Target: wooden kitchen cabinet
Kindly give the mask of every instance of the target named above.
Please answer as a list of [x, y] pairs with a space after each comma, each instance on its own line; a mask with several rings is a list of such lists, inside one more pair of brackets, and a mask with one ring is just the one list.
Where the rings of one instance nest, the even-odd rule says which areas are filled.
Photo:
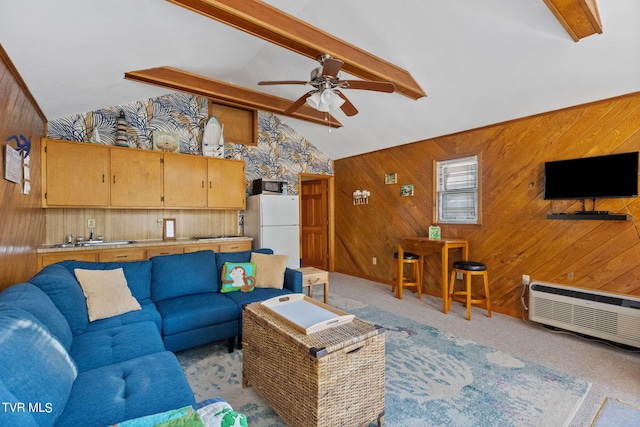
[[202, 208], [207, 207], [207, 158], [201, 156], [183, 155], [165, 155], [164, 164], [164, 207], [193, 207]]
[[219, 244], [219, 252], [236, 252], [248, 250], [252, 249], [252, 241], [237, 241], [233, 242], [227, 242]]
[[146, 249], [146, 257], [150, 259], [155, 256], [162, 256], [175, 254], [179, 254], [183, 253], [183, 246], [175, 246], [162, 246], [150, 248]]
[[133, 248], [129, 249], [116, 249], [100, 251], [98, 254], [98, 261], [102, 262], [125, 261], [134, 261], [143, 260], [147, 259], [146, 252], [144, 248]]
[[121, 148], [113, 147], [111, 151], [111, 206], [116, 207], [163, 207], [163, 167], [162, 163], [163, 155], [159, 152], [134, 150], [127, 148]]
[[107, 207], [110, 203], [109, 167], [109, 149], [105, 146], [98, 146], [87, 143], [54, 140], [44, 138], [42, 143], [44, 207]]
[[46, 266], [67, 260], [87, 261], [92, 262], [97, 262], [97, 253], [93, 252], [84, 252], [66, 251], [64, 252], [54, 252], [39, 254], [37, 264], [38, 270], [40, 270]]
[[216, 243], [213, 243], [209, 244], [202, 244], [188, 245], [183, 248], [184, 253], [188, 253], [200, 251], [209, 250], [216, 252], [220, 252], [220, 245]]
[[163, 244], [159, 245], [149, 244], [137, 244], [133, 247], [89, 248], [91, 249], [79, 248], [71, 250], [66, 249], [38, 253], [37, 260], [38, 270], [48, 265], [67, 260], [110, 262], [145, 260], [155, 256], [160, 256], [208, 250], [216, 252], [238, 252], [252, 249], [252, 239], [238, 239], [240, 240], [199, 242], [193, 241], [182, 244]]
[[155, 151], [49, 139], [43, 138], [43, 206], [79, 208], [86, 207], [111, 208], [149, 208], [218, 209], [241, 210], [245, 208], [245, 161], [233, 160]]
[[208, 206], [212, 208], [225, 209], [236, 209], [241, 210], [245, 209], [246, 202], [245, 191], [245, 162], [241, 160], [233, 160], [213, 158], [208, 158]]

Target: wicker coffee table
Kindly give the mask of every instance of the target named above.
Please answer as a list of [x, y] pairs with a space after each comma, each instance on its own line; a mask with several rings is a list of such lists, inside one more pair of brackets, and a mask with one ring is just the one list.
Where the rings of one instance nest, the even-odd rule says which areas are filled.
[[245, 306], [243, 312], [243, 387], [253, 386], [290, 427], [323, 426], [362, 426], [377, 420], [379, 427], [384, 425], [385, 381], [385, 342], [383, 330], [356, 318], [348, 323], [328, 328], [308, 335], [295, 328], [258, 302]]

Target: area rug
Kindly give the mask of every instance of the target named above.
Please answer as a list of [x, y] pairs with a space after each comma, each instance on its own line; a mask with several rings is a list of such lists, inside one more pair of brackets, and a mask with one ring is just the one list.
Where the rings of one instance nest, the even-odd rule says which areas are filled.
[[[429, 326], [362, 303], [335, 295], [329, 300], [332, 305], [385, 328], [386, 346], [386, 405], [385, 425], [389, 427], [466, 426], [567, 426], [591, 386], [589, 382], [444, 332]], [[223, 396], [236, 411], [245, 413], [251, 427], [277, 427], [285, 425], [254, 388], [242, 389], [242, 351], [227, 353], [225, 343], [218, 343], [176, 353], [198, 400]]]
[[596, 418], [592, 424], [592, 427], [635, 427], [640, 426], [640, 409], [631, 406], [615, 399], [606, 398], [597, 414]]

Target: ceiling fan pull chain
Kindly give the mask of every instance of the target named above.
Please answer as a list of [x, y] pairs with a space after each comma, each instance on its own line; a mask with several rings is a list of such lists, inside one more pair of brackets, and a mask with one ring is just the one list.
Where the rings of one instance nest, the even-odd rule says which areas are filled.
[[328, 123], [328, 133], [330, 133], [332, 132], [331, 123], [330, 117], [331, 117], [328, 112], [325, 112], [325, 119]]

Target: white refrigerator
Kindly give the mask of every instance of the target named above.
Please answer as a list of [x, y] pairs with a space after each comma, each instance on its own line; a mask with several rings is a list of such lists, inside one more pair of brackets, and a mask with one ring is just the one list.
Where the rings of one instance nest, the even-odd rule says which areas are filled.
[[289, 255], [287, 268], [300, 268], [300, 224], [298, 196], [273, 194], [261, 194], [247, 197], [244, 223], [244, 235], [253, 238], [253, 248], [271, 248], [275, 254]]

